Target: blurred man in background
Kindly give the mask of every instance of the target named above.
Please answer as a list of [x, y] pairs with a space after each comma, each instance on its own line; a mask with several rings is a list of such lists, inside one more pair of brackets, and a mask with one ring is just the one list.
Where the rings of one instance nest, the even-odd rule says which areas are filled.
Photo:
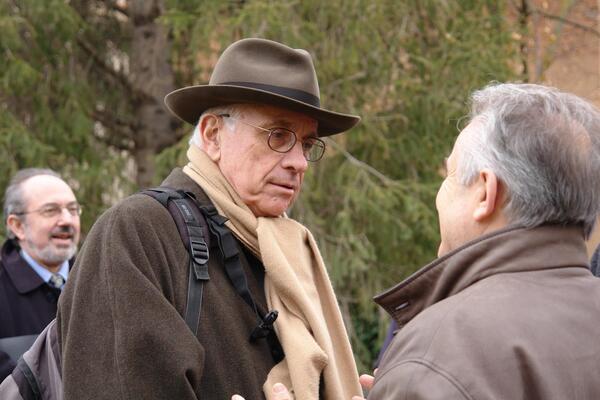
[[[2, 338], [12, 338], [5, 342], [17, 346], [21, 346], [16, 337], [23, 337], [22, 346], [26, 347], [32, 340], [56, 315], [57, 301], [67, 279], [71, 262], [76, 252], [80, 234], [80, 218], [81, 208], [71, 188], [55, 171], [49, 169], [27, 168], [17, 172], [10, 181], [4, 196], [4, 219], [7, 231], [7, 239], [2, 247], [0, 258], [0, 349]], [[6, 352], [0, 351], [0, 382], [4, 379], [15, 366], [15, 360], [10, 358]]]

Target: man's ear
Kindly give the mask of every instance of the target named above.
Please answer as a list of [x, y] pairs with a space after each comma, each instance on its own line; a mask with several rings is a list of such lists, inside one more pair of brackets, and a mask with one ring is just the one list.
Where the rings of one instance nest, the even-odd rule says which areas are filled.
[[482, 222], [495, 214], [500, 208], [500, 183], [495, 173], [488, 169], [484, 169], [480, 171], [476, 184], [480, 186], [476, 192], [478, 204], [473, 212], [473, 219], [478, 222]]
[[7, 219], [6, 223], [9, 230], [16, 236], [19, 241], [24, 240], [25, 236], [25, 234], [22, 220], [17, 216], [13, 214], [10, 214]]
[[219, 161], [221, 153], [219, 132], [221, 125], [218, 117], [211, 114], [207, 114], [202, 117], [199, 123], [199, 133], [201, 136], [204, 151], [208, 154], [212, 161], [217, 162]]

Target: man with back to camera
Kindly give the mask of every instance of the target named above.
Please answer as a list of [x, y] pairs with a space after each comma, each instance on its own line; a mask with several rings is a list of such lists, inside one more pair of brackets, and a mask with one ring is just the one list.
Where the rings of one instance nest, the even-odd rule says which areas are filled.
[[[213, 239], [209, 251], [208, 271], [211, 278], [204, 286], [198, 333], [195, 338], [182, 317], [185, 309], [189, 256], [169, 212], [153, 198], [139, 194], [129, 197], [102, 215], [90, 232], [73, 271], [71, 281], [61, 299], [57, 318], [61, 343], [65, 399], [228, 399], [236, 392], [254, 400], [266, 397], [262, 390], [280, 381], [295, 389], [296, 399], [338, 399], [361, 393], [345, 328], [322, 259], [309, 230], [284, 215], [298, 195], [308, 164], [320, 160], [326, 147], [322, 137], [349, 130], [360, 118], [321, 109], [316, 75], [309, 52], [264, 39], [243, 39], [232, 44], [220, 56], [208, 85], [187, 87], [168, 94], [165, 100], [169, 109], [181, 119], [196, 126], [187, 154], [190, 163], [170, 174], [162, 185], [192, 192], [201, 205], [214, 204], [220, 214], [228, 218], [227, 226], [233, 233], [241, 251], [243, 271], [253, 303], [248, 305], [229, 279]], [[270, 309], [279, 312], [271, 339], [248, 340], [252, 332]]]
[[[446, 163], [447, 175], [438, 192], [436, 201], [441, 237], [438, 258], [375, 299], [395, 320], [400, 328], [383, 356], [375, 377], [361, 375], [361, 383], [370, 390], [368, 400], [399, 399], [413, 400], [520, 399], [535, 400], [600, 399], [600, 382], [596, 374], [600, 367], [600, 353], [596, 345], [600, 332], [600, 281], [591, 274], [584, 240], [591, 234], [600, 210], [600, 111], [592, 105], [576, 96], [543, 86], [527, 84], [494, 84], [473, 93], [470, 122], [460, 134]], [[291, 399], [282, 385], [272, 387], [276, 400]]]
[[[81, 208], [68, 184], [62, 180], [59, 174], [50, 169], [26, 168], [17, 172], [10, 181], [4, 196], [4, 215], [8, 238], [2, 247], [0, 258], [0, 339], [39, 334], [56, 315], [57, 301], [67, 279], [70, 264], [76, 252], [80, 233], [80, 217]], [[11, 360], [7, 353], [0, 352], [0, 382], [14, 369], [16, 360]]]
[[495, 84], [473, 93], [470, 123], [460, 134], [447, 161], [447, 175], [436, 198], [441, 234], [439, 258], [374, 300], [393, 316], [400, 328], [382, 360], [369, 399], [405, 398], [410, 399], [600, 399], [600, 384], [595, 373], [600, 367], [600, 354], [593, 345], [600, 336], [600, 283], [591, 273], [584, 241], [591, 233], [600, 210], [600, 111], [576, 96], [543, 86], [524, 84]]

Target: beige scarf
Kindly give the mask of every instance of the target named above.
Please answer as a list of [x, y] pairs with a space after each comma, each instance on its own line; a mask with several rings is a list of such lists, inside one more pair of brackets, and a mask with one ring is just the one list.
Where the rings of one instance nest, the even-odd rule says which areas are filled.
[[322, 373], [325, 381], [325, 398], [330, 400], [349, 399], [354, 395], [362, 395], [348, 338], [325, 266], [312, 235], [303, 225], [286, 217], [277, 218], [255, 217], [224, 177], [215, 163], [198, 147], [191, 145], [187, 154], [190, 163], [182, 170], [202, 187], [221, 214], [229, 218], [227, 225], [236, 237], [240, 240], [260, 258], [265, 268], [265, 292], [269, 309], [278, 310], [279, 315], [275, 323], [275, 328], [286, 357], [271, 370], [263, 387], [267, 399], [272, 399], [271, 388], [277, 381], [285, 384], [294, 394], [297, 400], [319, 400], [319, 381]]

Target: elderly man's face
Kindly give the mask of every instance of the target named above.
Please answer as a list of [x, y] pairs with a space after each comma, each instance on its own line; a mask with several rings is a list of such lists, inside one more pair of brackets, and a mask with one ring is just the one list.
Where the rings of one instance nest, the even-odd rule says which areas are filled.
[[[222, 124], [219, 139], [220, 154], [217, 163], [221, 171], [244, 202], [256, 216], [276, 217], [284, 213], [298, 196], [308, 164], [302, 150], [302, 141], [309, 137], [316, 137], [317, 123], [314, 119], [301, 114], [270, 106], [258, 106], [245, 109], [235, 126], [234, 132], [230, 124]], [[268, 145], [268, 133], [248, 125], [249, 124], [268, 129], [281, 127], [294, 131], [298, 140], [292, 149], [286, 153], [275, 152]]]
[[[26, 180], [21, 187], [25, 204], [25, 214], [13, 219], [14, 223], [9, 225], [17, 237], [22, 248], [37, 262], [49, 268], [54, 268], [71, 258], [75, 254], [80, 235], [80, 219], [78, 213], [74, 215], [65, 208], [77, 206], [77, 201], [70, 187], [63, 181], [56, 177], [48, 175], [39, 175]], [[60, 206], [60, 214], [52, 216], [50, 210]]]

